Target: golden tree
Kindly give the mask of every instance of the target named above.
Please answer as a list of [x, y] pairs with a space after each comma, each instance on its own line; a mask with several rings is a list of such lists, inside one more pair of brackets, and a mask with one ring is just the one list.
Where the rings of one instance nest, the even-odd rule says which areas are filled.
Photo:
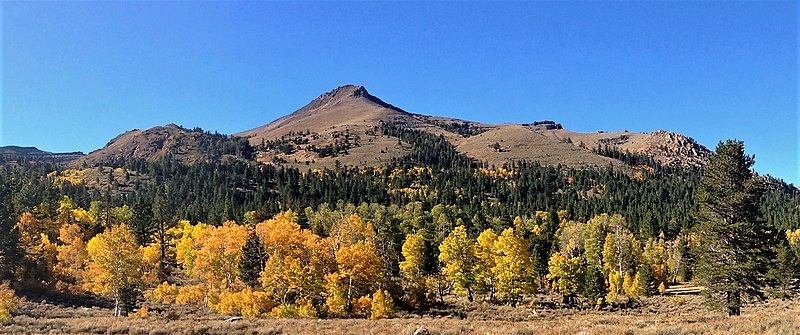
[[118, 317], [121, 313], [120, 303], [124, 291], [141, 285], [141, 271], [142, 255], [133, 233], [127, 225], [121, 224], [108, 229], [92, 238], [87, 245], [89, 259], [88, 276], [87, 274], [89, 288], [93, 293], [112, 297], [115, 301], [114, 315]]
[[62, 280], [58, 283], [65, 288], [74, 289], [79, 283], [83, 282], [85, 267], [89, 257], [86, 243], [84, 240], [84, 235], [79, 225], [75, 224], [66, 223], [61, 226], [59, 239], [64, 244], [57, 246], [57, 263], [54, 268], [56, 273]]
[[579, 290], [583, 281], [584, 270], [581, 256], [568, 258], [559, 252], [552, 254], [548, 263], [548, 268], [549, 272], [546, 277], [551, 281], [553, 290], [561, 294], [565, 303], [571, 304], [575, 295]]
[[228, 220], [221, 227], [210, 227], [204, 230], [197, 241], [197, 249], [193, 251], [194, 260], [193, 277], [203, 280], [214, 294], [229, 289], [239, 289], [238, 281], [239, 261], [242, 255], [242, 250], [249, 234], [246, 228]]
[[469, 301], [473, 301], [473, 291], [476, 281], [474, 270], [477, 259], [475, 253], [475, 242], [467, 237], [467, 232], [465, 227], [462, 225], [456, 227], [442, 242], [439, 247], [440, 253], [438, 257], [440, 262], [444, 264], [442, 271], [446, 279], [452, 282], [456, 291], [466, 292], [468, 296]]
[[524, 294], [533, 293], [535, 288], [533, 282], [533, 265], [527, 242], [522, 237], [515, 234], [513, 228], [508, 228], [498, 237], [494, 244], [495, 251], [497, 255], [496, 263], [492, 271], [497, 280], [497, 293], [498, 297], [509, 302], [514, 306], [519, 302]]
[[496, 260], [498, 256], [495, 250], [495, 244], [497, 237], [493, 230], [487, 229], [479, 235], [475, 249], [476, 259], [476, 263], [474, 267], [474, 271], [476, 280], [476, 291], [484, 294], [489, 293], [489, 300], [494, 300], [496, 284], [496, 277], [493, 271], [496, 265]]
[[416, 308], [420, 308], [426, 305], [428, 300], [429, 290], [427, 283], [427, 278], [424, 270], [426, 255], [425, 237], [421, 232], [414, 234], [408, 234], [402, 248], [402, 253], [404, 260], [399, 263], [400, 272], [403, 280], [404, 289], [409, 303]]

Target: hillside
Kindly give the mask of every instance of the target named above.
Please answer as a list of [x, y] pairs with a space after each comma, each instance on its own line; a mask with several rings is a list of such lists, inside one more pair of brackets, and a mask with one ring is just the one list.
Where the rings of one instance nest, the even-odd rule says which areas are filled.
[[202, 161], [213, 161], [238, 158], [249, 158], [248, 148], [237, 139], [229, 136], [204, 132], [200, 129], [189, 130], [174, 124], [159, 126], [144, 130], [135, 129], [124, 133], [114, 138], [105, 146], [71, 162], [69, 166], [76, 167], [110, 165], [114, 165], [118, 162], [123, 162], [138, 159], [152, 161], [166, 157], [171, 157], [179, 161], [190, 164]]
[[79, 158], [85, 155], [81, 152], [55, 153], [44, 151], [34, 147], [4, 146], [0, 148], [0, 157], [7, 161], [29, 160], [44, 161], [56, 163], [65, 163]]
[[605, 166], [624, 166], [619, 160], [602, 156], [594, 152], [596, 148], [607, 146], [652, 157], [666, 165], [702, 166], [710, 151], [689, 137], [665, 131], [657, 131], [649, 134], [631, 132], [599, 133], [582, 133], [566, 130], [559, 124], [549, 121], [526, 124], [487, 124], [444, 117], [411, 114], [372, 95], [362, 86], [345, 85], [323, 94], [305, 106], [290, 114], [265, 125], [237, 134], [248, 138], [257, 151], [257, 158], [260, 162], [301, 167], [331, 167], [338, 161], [343, 164], [357, 166], [376, 166], [409, 152], [409, 145], [391, 137], [381, 135], [381, 125], [390, 124], [443, 136], [461, 153], [476, 160], [499, 166], [507, 162], [520, 161], [538, 161], [547, 165], [562, 165], [576, 167]]
[[474, 160], [498, 166], [508, 163], [524, 161], [536, 161], [546, 165], [576, 167], [602, 167], [613, 166], [629, 172], [632, 167], [617, 158], [603, 156], [598, 149], [613, 148], [621, 152], [630, 152], [653, 158], [665, 165], [680, 165], [686, 167], [702, 167], [708, 157], [710, 151], [687, 136], [661, 130], [650, 133], [624, 132], [605, 132], [583, 133], [571, 131], [552, 121], [541, 121], [528, 124], [487, 124], [445, 117], [413, 114], [386, 102], [371, 94], [362, 86], [346, 85], [325, 93], [294, 112], [265, 125], [230, 136], [205, 132], [200, 129], [187, 129], [173, 124], [142, 130], [137, 129], [126, 132], [113, 139], [104, 147], [85, 156], [70, 156], [74, 168], [108, 165], [117, 165], [121, 162], [138, 159], [149, 161], [170, 157], [187, 164], [235, 159], [255, 160], [265, 164], [294, 167], [304, 170], [323, 167], [332, 168], [338, 164], [360, 167], [377, 167], [409, 154], [414, 148], [410, 142], [387, 134], [385, 130], [389, 126], [441, 136], [460, 153]]

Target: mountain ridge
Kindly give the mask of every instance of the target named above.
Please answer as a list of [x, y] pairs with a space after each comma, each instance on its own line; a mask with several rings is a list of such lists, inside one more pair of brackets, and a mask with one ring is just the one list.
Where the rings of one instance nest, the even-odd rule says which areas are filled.
[[[414, 114], [372, 95], [364, 86], [344, 85], [322, 94], [297, 110], [264, 125], [227, 136], [223, 139], [236, 141], [240, 138], [246, 138], [255, 150], [254, 160], [266, 164], [283, 165], [306, 169], [328, 167], [340, 164], [352, 166], [378, 166], [409, 153], [413, 149], [410, 144], [382, 133], [382, 129], [387, 125], [422, 131], [444, 138], [462, 154], [474, 160], [500, 166], [508, 162], [537, 161], [546, 165], [561, 165], [573, 167], [611, 166], [631, 170], [625, 162], [598, 154], [598, 148], [607, 147], [651, 157], [665, 165], [679, 165], [689, 167], [702, 167], [711, 152], [690, 137], [676, 133], [660, 130], [649, 133], [627, 132], [605, 132], [585, 133], [570, 131], [554, 121], [541, 121], [523, 124], [489, 124], [441, 116]], [[169, 156], [187, 163], [220, 159], [219, 155], [202, 152], [209, 133], [192, 131], [173, 124], [142, 130], [134, 129], [116, 136], [105, 146], [73, 161], [71, 166], [100, 165], [118, 160], [133, 159], [153, 160]], [[226, 152], [230, 156], [238, 156], [238, 152]]]

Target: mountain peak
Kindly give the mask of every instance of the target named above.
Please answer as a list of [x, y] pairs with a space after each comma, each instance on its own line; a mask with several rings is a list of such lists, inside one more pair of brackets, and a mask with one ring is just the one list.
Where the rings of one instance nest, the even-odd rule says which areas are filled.
[[311, 104], [319, 106], [327, 103], [346, 100], [362, 97], [369, 99], [372, 97], [363, 86], [349, 85], [345, 85], [336, 88], [319, 96], [318, 98], [311, 102]]

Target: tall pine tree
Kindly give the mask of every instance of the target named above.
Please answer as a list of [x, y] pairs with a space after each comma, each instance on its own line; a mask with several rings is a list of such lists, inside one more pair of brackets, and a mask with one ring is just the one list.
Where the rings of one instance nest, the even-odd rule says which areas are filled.
[[696, 233], [698, 237], [696, 275], [707, 287], [708, 302], [713, 306], [725, 308], [730, 316], [739, 315], [743, 296], [762, 297], [763, 277], [769, 260], [770, 246], [776, 235], [761, 219], [759, 201], [764, 192], [761, 179], [752, 173], [751, 168], [754, 163], [754, 157], [745, 154], [744, 145], [741, 141], [728, 140], [719, 144], [711, 156], [696, 194], [698, 205]]
[[14, 267], [17, 261], [18, 254], [17, 249], [18, 237], [16, 232], [13, 228], [15, 224], [15, 215], [12, 200], [12, 193], [4, 175], [0, 175], [0, 279], [11, 279]]

